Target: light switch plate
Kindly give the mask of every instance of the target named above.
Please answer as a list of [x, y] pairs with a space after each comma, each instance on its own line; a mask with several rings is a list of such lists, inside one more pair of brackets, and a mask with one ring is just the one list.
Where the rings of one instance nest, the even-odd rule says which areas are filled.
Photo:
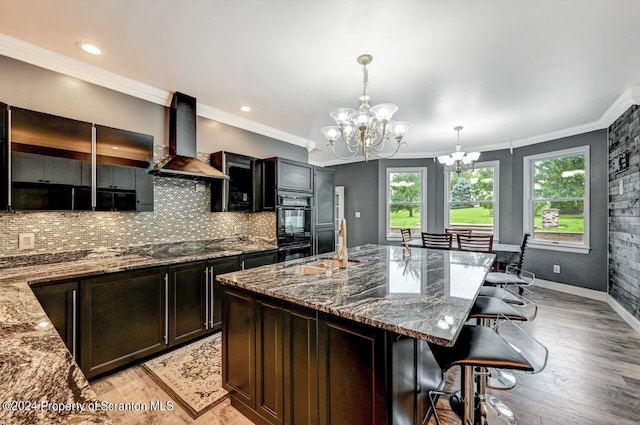
[[34, 249], [35, 247], [35, 240], [34, 233], [20, 233], [19, 236], [19, 244], [18, 248], [19, 250], [23, 250]]
[[355, 218], [360, 218], [361, 216], [361, 215], [359, 211], [356, 211], [355, 214]]
[[202, 182], [196, 182], [195, 185], [195, 191], [198, 192], [205, 192], [206, 190], [206, 183]]
[[234, 226], [234, 234], [236, 234], [237, 235], [242, 233], [242, 227], [241, 225], [238, 225]]

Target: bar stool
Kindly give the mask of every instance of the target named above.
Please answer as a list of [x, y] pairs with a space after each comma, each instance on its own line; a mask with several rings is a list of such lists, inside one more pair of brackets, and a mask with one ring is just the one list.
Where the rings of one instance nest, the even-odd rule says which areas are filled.
[[[486, 373], [476, 373], [477, 368], [495, 367], [537, 373], [545, 368], [549, 350], [504, 316], [501, 320], [495, 330], [484, 326], [472, 325], [464, 325], [453, 347], [447, 347], [431, 344], [430, 347], [436, 361], [444, 373], [454, 366], [460, 366], [462, 370], [461, 381], [463, 408], [462, 417], [462, 425], [507, 424], [513, 425], [517, 423], [515, 416], [505, 417], [500, 410], [494, 410], [488, 407], [492, 397], [486, 395]], [[436, 390], [429, 392], [429, 398], [437, 425], [441, 425], [436, 410], [434, 395], [451, 395], [451, 393]], [[478, 408], [476, 408], [476, 397], [478, 402]]]

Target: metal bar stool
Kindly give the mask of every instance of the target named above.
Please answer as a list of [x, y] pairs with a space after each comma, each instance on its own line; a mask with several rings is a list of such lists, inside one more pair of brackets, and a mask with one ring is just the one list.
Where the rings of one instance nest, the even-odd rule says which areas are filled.
[[[545, 368], [549, 350], [504, 316], [495, 330], [484, 326], [472, 325], [464, 325], [453, 347], [446, 347], [430, 344], [431, 350], [443, 373], [455, 366], [460, 366], [462, 370], [461, 381], [463, 409], [462, 416], [462, 425], [486, 425], [517, 424], [515, 417], [504, 418], [501, 412], [487, 408], [488, 402], [486, 391], [486, 373], [476, 373], [477, 368], [497, 367], [536, 373]], [[440, 423], [435, 406], [435, 395], [452, 395], [442, 391], [429, 391], [429, 398], [437, 425]]]

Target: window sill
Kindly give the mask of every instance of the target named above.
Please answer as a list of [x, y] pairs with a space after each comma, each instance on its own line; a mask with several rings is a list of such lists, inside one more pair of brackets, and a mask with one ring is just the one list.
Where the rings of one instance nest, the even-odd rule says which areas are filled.
[[547, 242], [543, 242], [532, 240], [528, 241], [528, 248], [537, 249], [566, 252], [572, 253], [585, 254], [589, 254], [590, 250], [590, 246], [580, 245], [574, 245], [558, 243]]

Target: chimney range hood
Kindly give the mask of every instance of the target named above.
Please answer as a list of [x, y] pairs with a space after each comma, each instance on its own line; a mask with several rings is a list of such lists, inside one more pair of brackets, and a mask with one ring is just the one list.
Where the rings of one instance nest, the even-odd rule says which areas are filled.
[[194, 179], [228, 179], [228, 176], [203, 161], [197, 159], [196, 142], [196, 99], [182, 93], [174, 92], [170, 108], [169, 137], [169, 156], [156, 164], [151, 173], [160, 176]]

